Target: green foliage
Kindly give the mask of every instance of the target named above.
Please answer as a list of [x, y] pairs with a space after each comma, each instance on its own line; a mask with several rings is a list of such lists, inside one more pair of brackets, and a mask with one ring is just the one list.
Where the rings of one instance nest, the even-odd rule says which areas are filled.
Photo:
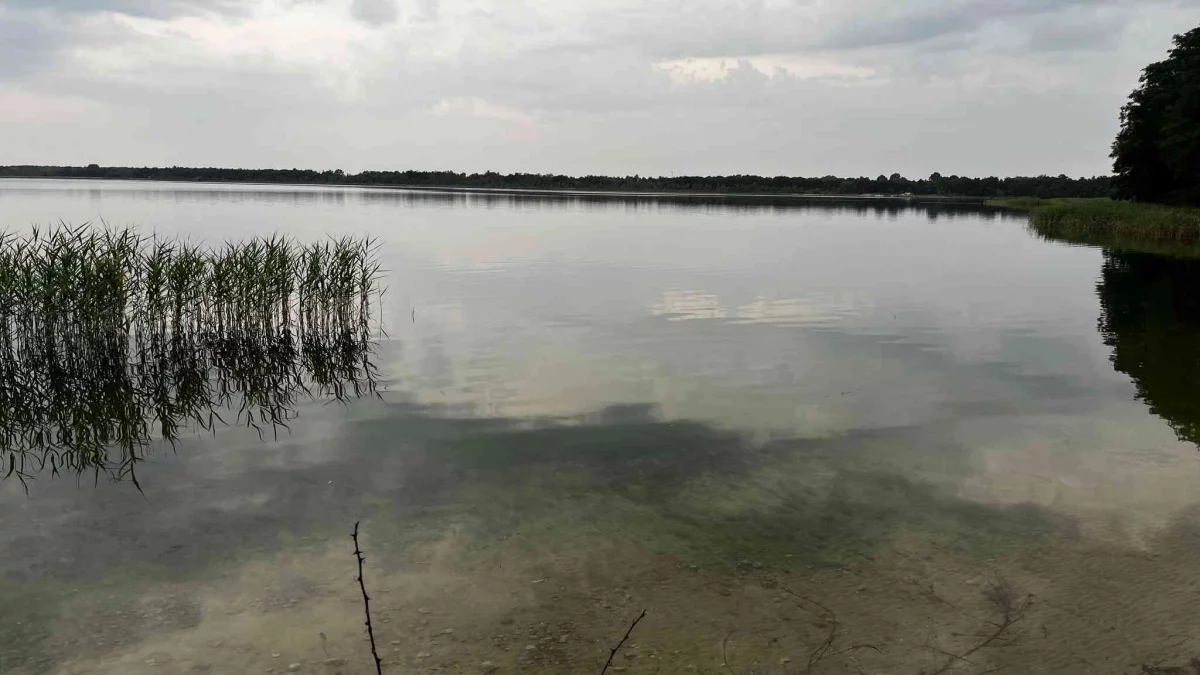
[[1200, 27], [1174, 38], [1174, 47], [1166, 60], [1149, 65], [1143, 72], [1140, 83], [1121, 112], [1121, 129], [1112, 149], [1115, 178], [1114, 184], [1117, 196], [1140, 201], [1200, 206]]
[[105, 231], [84, 226], [0, 237], [0, 457], [7, 475], [23, 479], [41, 469], [97, 472], [134, 479], [133, 466], [154, 439], [174, 442], [189, 424], [211, 430], [224, 409], [239, 423], [264, 431], [288, 424], [298, 395], [347, 397], [375, 391], [369, 324], [380, 275], [374, 241], [346, 238], [305, 245], [279, 236], [210, 248], [141, 236], [130, 230]]
[[92, 167], [29, 166], [0, 166], [0, 177], [91, 178], [202, 182], [235, 182], [388, 186], [392, 187], [565, 190], [645, 192], [854, 195], [899, 195], [977, 197], [1002, 197], [1008, 195], [1030, 195], [1040, 197], [1104, 197], [1110, 194], [1110, 179], [1106, 176], [1074, 179], [1064, 175], [1031, 177], [979, 178], [934, 173], [929, 178], [909, 179], [897, 173], [870, 178], [759, 176], [752, 175], [647, 177], [637, 176], [571, 176], [544, 174], [459, 173], [447, 171], [367, 171], [357, 174], [345, 174], [340, 170], [332, 171], [169, 167], [165, 168]]
[[1046, 200], [1036, 197], [1015, 197], [1013, 198], [1004, 198], [988, 200], [984, 203], [987, 205], [1029, 211], [1046, 203]]

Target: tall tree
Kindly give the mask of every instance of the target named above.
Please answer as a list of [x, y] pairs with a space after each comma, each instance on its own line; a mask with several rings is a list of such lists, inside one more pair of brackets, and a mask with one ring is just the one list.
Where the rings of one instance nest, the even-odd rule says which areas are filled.
[[1121, 112], [1121, 129], [1112, 147], [1117, 197], [1142, 201], [1200, 205], [1200, 27], [1174, 37], [1174, 46], [1166, 60], [1146, 66], [1135, 90]]

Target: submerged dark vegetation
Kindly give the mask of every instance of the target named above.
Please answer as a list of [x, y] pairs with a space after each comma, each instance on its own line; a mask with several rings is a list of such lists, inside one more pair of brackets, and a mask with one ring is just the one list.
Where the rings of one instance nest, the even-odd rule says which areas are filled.
[[875, 177], [810, 177], [739, 175], [719, 176], [575, 176], [521, 173], [463, 173], [448, 171], [364, 171], [355, 175], [338, 170], [198, 168], [186, 167], [103, 167], [94, 164], [84, 167], [27, 165], [0, 167], [0, 177], [118, 179], [199, 182], [227, 182], [348, 185], [392, 187], [569, 190], [599, 191], [851, 195], [873, 194], [989, 198], [1019, 195], [1046, 197], [1108, 197], [1111, 190], [1110, 177], [1072, 178], [1066, 176], [1006, 177], [970, 177], [935, 173], [927, 178], [909, 179], [897, 173]]
[[25, 480], [40, 471], [85, 473], [136, 481], [135, 466], [154, 441], [173, 444], [189, 428], [213, 430], [220, 424], [238, 424], [273, 433], [295, 416], [296, 404], [304, 397], [343, 399], [376, 393], [376, 369], [370, 360], [381, 273], [374, 239], [340, 238], [305, 244], [279, 235], [211, 247], [84, 225], [0, 236], [0, 460], [4, 477]]

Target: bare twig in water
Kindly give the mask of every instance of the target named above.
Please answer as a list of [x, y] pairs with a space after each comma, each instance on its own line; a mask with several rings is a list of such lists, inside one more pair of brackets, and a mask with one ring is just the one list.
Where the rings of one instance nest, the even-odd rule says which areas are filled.
[[1171, 655], [1184, 645], [1193, 639], [1185, 634], [1173, 634], [1165, 637], [1169, 639], [1178, 639], [1173, 643], [1164, 648], [1167, 654], [1150, 664], [1142, 664], [1141, 670], [1137, 675], [1200, 675], [1200, 658], [1193, 657], [1185, 666], [1161, 666], [1167, 661], [1174, 657]]
[[378, 655], [371, 617], [368, 596], [363, 579], [363, 568], [365, 560], [360, 549], [358, 537], [360, 522], [356, 522], [352, 536], [355, 546], [355, 554], [358, 566], [358, 580], [362, 594], [366, 619], [365, 624], [370, 641], [372, 655], [376, 667], [377, 675], [382, 675], [382, 661]]
[[616, 654], [629, 638], [635, 628], [638, 624], [646, 615], [646, 611], [644, 609], [637, 618], [633, 620], [624, 636], [611, 650], [610, 654], [602, 670], [600, 675], [604, 675], [611, 666], [612, 661]]
[[[829, 632], [824, 641], [810, 653], [807, 666], [800, 672], [805, 675], [812, 672], [815, 667], [825, 658], [829, 656], [837, 636], [839, 625], [836, 615], [832, 610], [820, 602], [782, 586], [784, 592], [819, 608], [822, 613], [822, 619], [826, 620], [831, 624]], [[857, 646], [849, 649], [852, 650], [863, 646]], [[873, 649], [877, 648], [864, 645]]]
[[921, 586], [916, 580], [911, 581], [920, 591], [925, 596], [937, 602], [947, 606], [964, 616], [978, 622], [987, 624], [996, 625], [992, 621], [981, 618], [965, 610], [938, 594], [932, 584], [927, 587]]
[[829, 656], [835, 656], [865, 649], [869, 649], [881, 654], [884, 652], [878, 647], [871, 644], [863, 643], [861, 644], [857, 644], [834, 652]]
[[1148, 665], [1143, 664], [1138, 675], [1200, 675], [1200, 658], [1192, 658], [1186, 666], [1160, 666], [1168, 659], [1164, 657], [1152, 664]]
[[[951, 669], [958, 662], [972, 664], [969, 657], [1001, 639], [1002, 635], [1024, 618], [1025, 611], [1032, 602], [1032, 595], [1028, 595], [1018, 601], [1012, 585], [1006, 579], [999, 579], [984, 592], [984, 596], [998, 609], [1001, 618], [999, 622], [986, 622], [995, 627], [995, 630], [984, 636], [982, 640], [963, 653], [957, 654], [938, 649], [934, 650], [947, 655], [949, 659], [937, 670], [929, 675], [940, 675]], [[995, 672], [1001, 668], [996, 668], [986, 672]]]
[[737, 675], [728, 662], [727, 654], [728, 648], [728, 643], [734, 632], [735, 631], [730, 631], [725, 637], [722, 642], [722, 666], [732, 675]]

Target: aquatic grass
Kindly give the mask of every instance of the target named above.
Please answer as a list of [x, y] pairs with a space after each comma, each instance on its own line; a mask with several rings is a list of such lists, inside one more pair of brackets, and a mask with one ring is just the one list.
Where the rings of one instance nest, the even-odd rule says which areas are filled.
[[1054, 199], [1017, 198], [988, 201], [989, 205], [1006, 207], [1030, 212], [1030, 230], [1042, 238], [1073, 243], [1136, 250], [1172, 255], [1193, 256], [1200, 254], [1200, 209], [1105, 199]]
[[161, 439], [173, 444], [188, 427], [207, 429], [228, 422], [266, 431], [287, 425], [301, 397], [341, 400], [376, 393], [377, 371], [371, 362], [382, 274], [376, 240], [347, 237], [308, 243], [277, 235], [210, 247], [122, 230], [61, 226], [47, 230], [36, 228], [26, 235], [0, 234], [0, 458], [5, 476], [24, 480], [39, 470], [104, 473], [114, 478], [136, 478], [133, 468], [151, 442]]

